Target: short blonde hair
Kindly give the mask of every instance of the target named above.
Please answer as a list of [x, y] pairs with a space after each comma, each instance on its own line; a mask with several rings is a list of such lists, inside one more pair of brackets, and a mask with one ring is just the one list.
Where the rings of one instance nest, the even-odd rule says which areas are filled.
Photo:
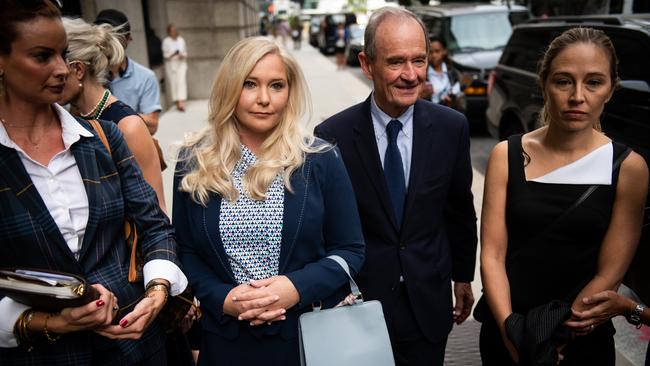
[[125, 51], [119, 40], [120, 34], [115, 28], [108, 24], [92, 25], [80, 19], [63, 18], [63, 25], [66, 32], [68, 43], [68, 54], [67, 56], [69, 61], [79, 61], [85, 63], [87, 76], [102, 85], [107, 84], [108, 80], [107, 76], [110, 69], [121, 64], [125, 56]]
[[246, 172], [243, 183], [250, 197], [257, 200], [264, 200], [269, 186], [278, 174], [282, 173], [285, 187], [291, 191], [290, 178], [293, 172], [303, 164], [306, 153], [321, 151], [324, 147], [314, 147], [314, 136], [305, 130], [300, 123], [301, 116], [311, 112], [309, 92], [302, 72], [296, 61], [281, 47], [269, 39], [262, 37], [251, 37], [243, 40], [234, 45], [225, 56], [217, 72], [209, 102], [209, 126], [197, 134], [186, 139], [182, 146], [186, 154], [179, 159], [187, 161], [187, 173], [180, 183], [180, 191], [189, 192], [194, 201], [203, 205], [207, 204], [210, 192], [219, 193], [224, 199], [235, 201], [239, 194], [232, 181], [231, 172], [241, 156], [241, 145], [234, 112], [239, 100], [244, 82], [259, 60], [270, 54], [278, 55], [282, 60], [286, 70], [289, 93], [288, 101], [278, 125], [263, 143], [257, 157], [257, 163]]

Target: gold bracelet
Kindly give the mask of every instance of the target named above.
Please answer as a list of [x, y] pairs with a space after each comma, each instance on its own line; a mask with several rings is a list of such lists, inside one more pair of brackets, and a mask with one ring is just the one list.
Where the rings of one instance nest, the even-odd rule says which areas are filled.
[[31, 309], [27, 309], [18, 318], [14, 327], [14, 334], [17, 339], [19, 344], [24, 344], [33, 341], [30, 339], [28, 327], [32, 320], [34, 315], [35, 311]]
[[148, 286], [145, 292], [145, 296], [148, 297], [152, 297], [150, 294], [155, 291], [164, 291], [165, 295], [164, 302], [166, 302], [169, 294], [169, 291], [166, 285], [158, 283], [159, 284], [155, 284]]
[[55, 336], [52, 336], [49, 332], [47, 327], [47, 323], [50, 317], [51, 317], [56, 314], [48, 313], [47, 312], [44, 323], [43, 332], [49, 342], [56, 342], [61, 336], [60, 334]]

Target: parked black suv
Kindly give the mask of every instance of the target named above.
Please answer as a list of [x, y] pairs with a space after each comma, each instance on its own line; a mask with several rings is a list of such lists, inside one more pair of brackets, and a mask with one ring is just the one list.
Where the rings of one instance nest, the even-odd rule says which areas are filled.
[[515, 5], [510, 6], [473, 3], [445, 3], [434, 6], [418, 6], [410, 8], [423, 22], [426, 26], [430, 37], [435, 36], [446, 41], [453, 65], [461, 74], [461, 87], [467, 103], [465, 113], [472, 125], [483, 125], [487, 103], [486, 91], [488, 74], [495, 67], [503, 49], [512, 32], [512, 26], [530, 19], [529, 13], [526, 7]]
[[543, 104], [543, 99], [537, 83], [537, 69], [538, 63], [551, 40], [567, 29], [578, 26], [587, 26], [603, 30], [612, 40], [619, 58], [621, 85], [605, 108], [602, 119], [603, 130], [609, 136], [634, 148], [648, 160], [650, 156], [650, 69], [648, 62], [650, 58], [650, 14], [639, 14], [627, 16], [590, 16], [537, 19], [516, 27], [496, 67], [490, 76], [489, 91], [489, 106], [486, 113], [488, 131], [494, 136], [503, 139], [512, 134], [526, 132], [536, 128], [539, 112]]

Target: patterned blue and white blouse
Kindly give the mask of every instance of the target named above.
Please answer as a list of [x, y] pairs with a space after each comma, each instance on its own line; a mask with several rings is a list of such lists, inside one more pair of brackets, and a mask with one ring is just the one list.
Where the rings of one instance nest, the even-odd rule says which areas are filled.
[[266, 200], [258, 201], [251, 199], [247, 194], [243, 186], [243, 178], [248, 168], [254, 165], [257, 159], [253, 153], [242, 144], [242, 154], [232, 173], [233, 182], [239, 193], [237, 201], [233, 203], [227, 200], [222, 200], [220, 209], [219, 228], [222, 241], [236, 280], [240, 284], [247, 283], [251, 280], [257, 280], [267, 278], [278, 274], [279, 260], [282, 234], [284, 207], [284, 187], [282, 174], [278, 174], [268, 189]]

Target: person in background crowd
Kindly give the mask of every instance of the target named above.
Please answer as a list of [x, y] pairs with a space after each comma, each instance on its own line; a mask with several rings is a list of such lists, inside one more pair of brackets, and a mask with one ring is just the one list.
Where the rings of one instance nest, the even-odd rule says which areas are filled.
[[176, 108], [180, 111], [185, 111], [185, 102], [187, 98], [187, 85], [186, 81], [187, 65], [187, 50], [185, 40], [179, 34], [176, 27], [170, 23], [167, 28], [168, 35], [163, 41], [162, 46], [163, 54], [165, 61], [165, 76], [168, 88], [167, 89], [171, 96], [171, 100], [175, 102]]
[[261, 17], [259, 25], [259, 31], [261, 36], [267, 36], [268, 34], [269, 29], [270, 25], [269, 17], [267, 15], [263, 15], [265, 16]]
[[[63, 309], [55, 313], [30, 308], [7, 297], [0, 298], [0, 364], [12, 365], [165, 365], [164, 330], [156, 318], [169, 297], [182, 293], [188, 282], [179, 267], [173, 228], [158, 204], [154, 190], [146, 183], [119, 130], [113, 123], [100, 122], [112, 150], [112, 157], [87, 121], [76, 119], [56, 103], [62, 97], [66, 80], [70, 72], [65, 57], [68, 44], [58, 9], [48, 0], [33, 2], [14, 0], [0, 0], [0, 171], [0, 238], [0, 267], [42, 269], [67, 272], [84, 277], [101, 295], [99, 299], [83, 306]], [[144, 260], [144, 283], [129, 283], [127, 277], [130, 256], [124, 240], [124, 217], [132, 219], [137, 227]]]
[[[160, 93], [158, 83], [155, 75], [153, 71], [126, 56], [120, 66], [113, 70], [112, 80], [109, 85], [111, 92], [119, 99], [139, 113], [144, 120], [151, 135], [154, 135], [158, 128], [160, 112], [162, 108], [160, 104]], [[99, 24], [107, 23], [117, 28], [122, 35], [120, 39], [123, 47], [126, 51], [128, 45], [132, 40], [130, 32], [130, 25], [128, 19], [125, 14], [118, 10], [112, 9], [104, 9], [98, 13], [94, 23]]]
[[[476, 256], [476, 217], [471, 190], [472, 170], [470, 158], [468, 122], [462, 114], [418, 98], [426, 74], [428, 43], [426, 28], [414, 14], [404, 9], [389, 7], [374, 11], [366, 28], [364, 50], [359, 56], [364, 74], [373, 81], [374, 90], [367, 100], [335, 115], [316, 127], [316, 135], [334, 143], [340, 149], [354, 188], [361, 215], [366, 243], [366, 263], [356, 279], [366, 299], [378, 299], [382, 303], [397, 365], [443, 365], [448, 334], [454, 321], [459, 325], [468, 317], [474, 300], [470, 284], [473, 279]], [[456, 305], [452, 305], [452, 279]]]
[[336, 25], [335, 37], [336, 35], [335, 48], [335, 53], [337, 69], [340, 70], [344, 69], [346, 67], [345, 56], [345, 52], [347, 41], [347, 33], [345, 23], [340, 23]]
[[445, 41], [433, 36], [430, 40], [430, 47], [428, 60], [429, 64], [427, 68], [427, 82], [423, 88], [420, 96], [433, 102], [445, 105], [456, 109], [456, 100], [461, 94], [458, 71], [454, 69], [448, 59], [448, 52]]
[[155, 189], [160, 207], [166, 212], [160, 164], [155, 146], [143, 120], [135, 111], [112, 95], [108, 89], [103, 86], [107, 84], [107, 76], [110, 69], [120, 64], [124, 58], [124, 50], [119, 41], [119, 34], [115, 32], [113, 27], [107, 24], [91, 25], [80, 19], [63, 18], [63, 24], [66, 32], [68, 43], [68, 52], [67, 56], [70, 73], [67, 78], [64, 93], [59, 103], [73, 105], [81, 118], [89, 120], [95, 120], [99, 119], [114, 122], [122, 133], [127, 143], [143, 173], [145, 180]]
[[609, 100], [618, 83], [616, 52], [610, 40], [602, 31], [589, 28], [575, 28], [566, 31], [551, 42], [540, 64], [539, 79], [545, 102], [541, 115], [543, 127], [523, 135], [512, 136], [495, 147], [488, 162], [481, 225], [482, 242], [481, 265], [485, 298], [491, 312], [485, 310], [480, 339], [483, 365], [515, 365], [520, 359], [522, 349], [517, 349], [506, 331], [507, 318], [523, 314], [556, 299], [562, 300], [578, 314], [564, 324], [576, 337], [559, 344], [561, 365], [615, 365], [615, 354], [612, 322], [590, 311], [598, 302], [583, 302], [583, 298], [618, 287], [634, 254], [639, 239], [643, 209], [648, 187], [648, 169], [642, 157], [610, 139], [600, 131], [600, 119], [605, 105]]
[[298, 317], [321, 300], [326, 307], [335, 305], [349, 293], [347, 276], [341, 266], [326, 256], [338, 255], [347, 262], [352, 273], [357, 273], [363, 261], [364, 244], [354, 194], [338, 150], [303, 130], [299, 121], [309, 102], [307, 85], [297, 63], [284, 49], [265, 36], [241, 40], [227, 53], [217, 73], [210, 99], [209, 127], [184, 142], [175, 174], [173, 217], [181, 250], [181, 262], [189, 269], [188, 277], [204, 310], [202, 342], [199, 358], [199, 365], [247, 366], [266, 364], [290, 366], [299, 366]]
[[302, 34], [303, 26], [299, 16], [295, 15], [290, 17], [289, 23], [291, 30], [291, 35], [293, 43], [293, 50], [301, 50]]

